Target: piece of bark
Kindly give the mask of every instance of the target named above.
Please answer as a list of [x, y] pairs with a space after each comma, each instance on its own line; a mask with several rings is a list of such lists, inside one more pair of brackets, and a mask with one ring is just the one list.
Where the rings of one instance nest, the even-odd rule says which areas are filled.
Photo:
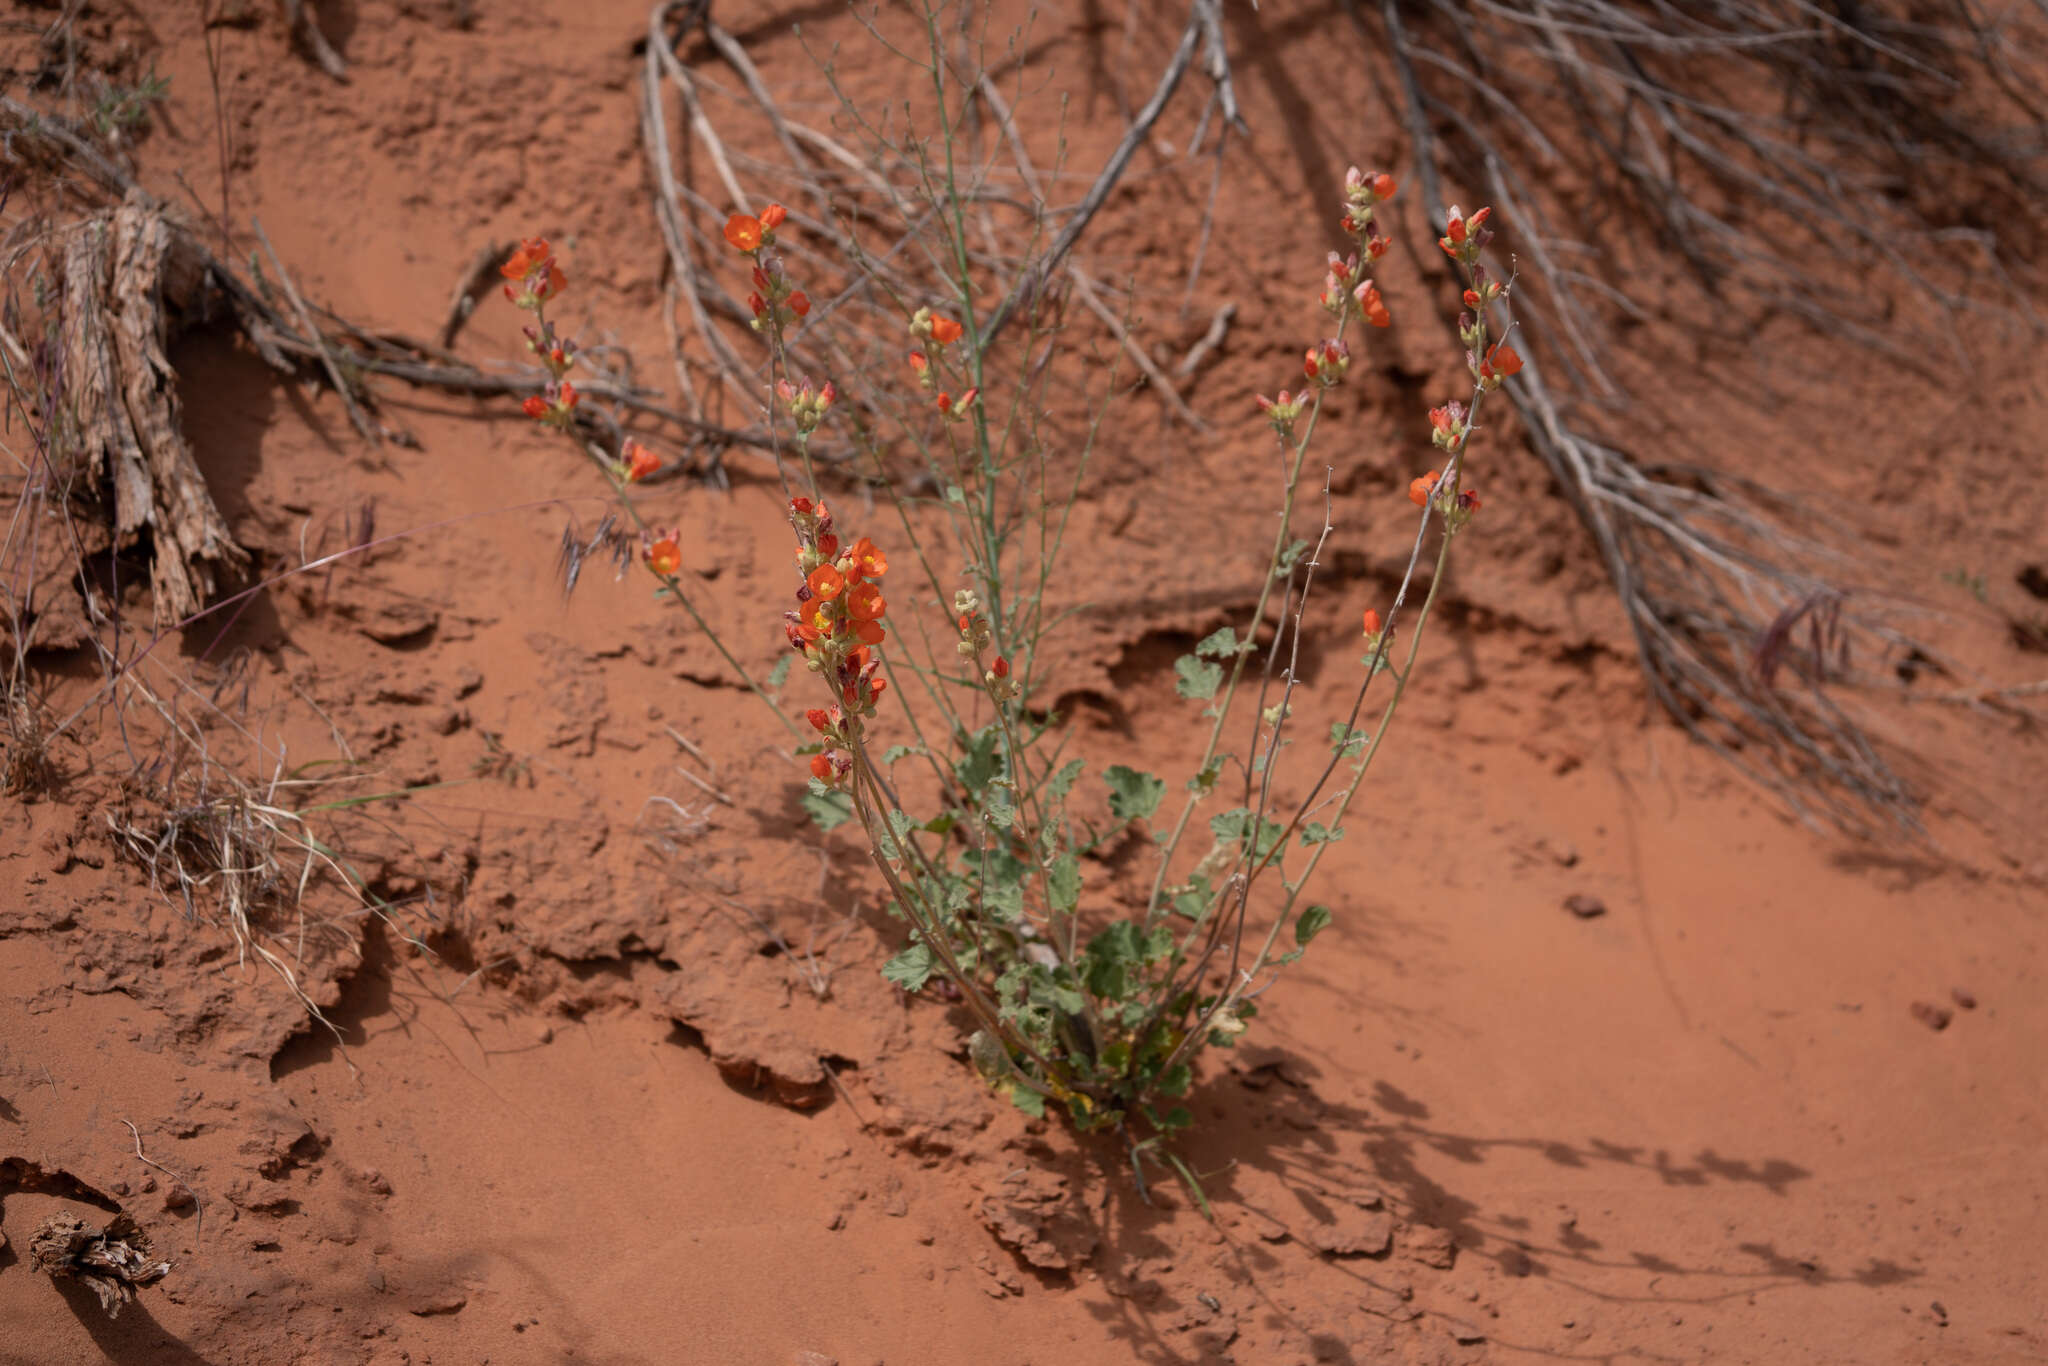
[[150, 532], [152, 595], [159, 624], [179, 621], [202, 609], [250, 559], [234, 540], [183, 435], [176, 374], [166, 358], [165, 290], [183, 297], [197, 291], [196, 274], [175, 249], [172, 229], [159, 212], [133, 193], [122, 205], [75, 228], [66, 247], [63, 333], [69, 406], [78, 414], [85, 466], [111, 489], [115, 540], [124, 547]]

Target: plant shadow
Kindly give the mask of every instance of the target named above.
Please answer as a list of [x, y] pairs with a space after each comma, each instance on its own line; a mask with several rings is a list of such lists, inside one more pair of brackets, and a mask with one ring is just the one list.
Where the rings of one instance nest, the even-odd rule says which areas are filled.
[[[1815, 1173], [1787, 1158], [1731, 1156], [1708, 1146], [1690, 1155], [1612, 1139], [1458, 1133], [1434, 1123], [1431, 1104], [1383, 1079], [1374, 1085], [1369, 1106], [1330, 1102], [1317, 1093], [1318, 1069], [1290, 1051], [1246, 1048], [1198, 1084], [1189, 1102], [1202, 1121], [1179, 1153], [1200, 1181], [1214, 1217], [1200, 1241], [1217, 1244], [1218, 1294], [1195, 1290], [1173, 1264], [1189, 1253], [1189, 1240], [1169, 1231], [1176, 1220], [1201, 1218], [1185, 1185], [1154, 1183], [1148, 1203], [1132, 1179], [1106, 1180], [1099, 1166], [1101, 1243], [1093, 1263], [1107, 1298], [1089, 1297], [1088, 1308], [1144, 1362], [1163, 1365], [1236, 1360], [1254, 1336], [1263, 1344], [1277, 1333], [1306, 1347], [1317, 1362], [1349, 1363], [1379, 1360], [1388, 1349], [1386, 1309], [1395, 1323], [1429, 1315], [1421, 1306], [1407, 1307], [1404, 1286], [1415, 1267], [1447, 1269], [1458, 1259], [1484, 1258], [1509, 1277], [1547, 1277], [1590, 1302], [1693, 1305], [1749, 1296], [1764, 1288], [1850, 1284], [1873, 1288], [1908, 1282], [1921, 1273], [1880, 1258], [1788, 1256], [1767, 1240], [1735, 1241], [1722, 1256], [1614, 1248], [1580, 1230], [1569, 1215], [1548, 1231], [1513, 1213], [1490, 1211], [1430, 1166], [1476, 1166], [1510, 1153], [1532, 1153], [1563, 1168], [1612, 1168], [1617, 1184], [1633, 1179], [1708, 1196], [1717, 1189], [1749, 1185], [1783, 1199]], [[1342, 1314], [1314, 1316], [1315, 1294], [1302, 1288], [1303, 1261], [1354, 1280]], [[1639, 1294], [1616, 1293], [1581, 1282], [1585, 1272], [1650, 1271], [1677, 1283]]]

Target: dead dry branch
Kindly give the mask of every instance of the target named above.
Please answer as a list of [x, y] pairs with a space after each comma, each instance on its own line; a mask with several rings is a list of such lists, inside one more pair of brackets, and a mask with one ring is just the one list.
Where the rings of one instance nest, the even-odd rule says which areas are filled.
[[[1924, 362], [1885, 319], [1886, 292], [1850, 286], [1871, 273], [1890, 276], [1952, 328], [1961, 315], [2039, 326], [2004, 263], [2033, 257], [2038, 221], [2019, 209], [2044, 195], [2042, 91], [2003, 66], [2008, 33], [1965, 4], [1859, 6], [1852, 14], [1802, 3], [1629, 4], [1621, 0], [1381, 0], [1374, 17], [1345, 0], [1365, 43], [1391, 63], [1430, 223], [1445, 221], [1447, 175], [1501, 216], [1516, 252], [1516, 317], [1527, 367], [1507, 391], [1538, 454], [1590, 533], [1623, 605], [1652, 697], [1688, 731], [1803, 812], [1818, 810], [1851, 831], [1917, 825], [1916, 800], [1872, 739], [1848, 685], [1872, 682], [1871, 666], [1916, 645], [1887, 623], [1885, 595], [1852, 587], [1848, 560], [1788, 529], [1789, 502], [1692, 464], [1642, 461], [1626, 437], [1634, 394], [1613, 353], [1613, 323], [1647, 318], [1658, 305], [1628, 283], [1654, 248], [1683, 263], [1708, 315], [1790, 313], [1834, 340]], [[1575, 203], [1609, 206], [1592, 222], [1549, 190], [1567, 168], [1593, 187]], [[1977, 120], [1960, 118], [1966, 91], [2003, 90], [2007, 103]]]
[[78, 427], [80, 453], [89, 472], [111, 490], [112, 526], [119, 546], [150, 536], [153, 599], [160, 623], [179, 620], [199, 610], [229, 578], [248, 567], [248, 554], [234, 541], [182, 434], [176, 378], [163, 351], [169, 335], [166, 301], [189, 296], [196, 259], [176, 249], [176, 233], [160, 212], [135, 195], [107, 213], [93, 216], [67, 232], [62, 252], [61, 339], [71, 414]]

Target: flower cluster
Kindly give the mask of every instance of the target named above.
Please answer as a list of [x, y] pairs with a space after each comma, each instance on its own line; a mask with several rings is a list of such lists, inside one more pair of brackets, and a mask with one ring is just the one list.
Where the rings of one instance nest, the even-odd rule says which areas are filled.
[[543, 238], [527, 238], [499, 269], [505, 278], [504, 295], [519, 308], [534, 315], [535, 322], [523, 328], [527, 346], [548, 373], [550, 379], [541, 393], [528, 396], [522, 403], [522, 412], [540, 422], [565, 430], [571, 426], [580, 395], [567, 377], [575, 362], [575, 343], [559, 337], [545, 314], [546, 302], [562, 294], [568, 284], [549, 243]]
[[1419, 476], [1411, 481], [1408, 494], [1410, 501], [1419, 507], [1435, 502], [1452, 530], [1460, 529], [1483, 504], [1476, 490], [1460, 489], [1453, 498], [1449, 496], [1449, 487], [1440, 485], [1440, 476], [1434, 472]]
[[1481, 251], [1492, 239], [1493, 233], [1484, 226], [1492, 212], [1490, 207], [1482, 207], [1467, 220], [1456, 205], [1449, 210], [1446, 232], [1439, 240], [1439, 247], [1455, 261], [1468, 268], [1478, 265]]
[[1391, 315], [1373, 280], [1365, 275], [1357, 252], [1342, 257], [1334, 251], [1329, 253], [1325, 284], [1319, 300], [1323, 308], [1335, 317], [1356, 316], [1379, 328], [1391, 327]]
[[913, 339], [921, 343], [921, 349], [913, 349], [908, 356], [908, 362], [921, 390], [933, 395], [933, 406], [940, 415], [952, 422], [966, 416], [978, 397], [978, 388], [970, 386], [957, 395], [940, 387], [941, 375], [934, 365], [935, 360], [943, 367], [946, 346], [960, 340], [965, 329], [960, 322], [935, 314], [928, 308], [920, 308], [911, 318], [908, 329]]
[[807, 296], [788, 279], [781, 257], [773, 251], [776, 229], [787, 219], [787, 210], [781, 204], [769, 204], [758, 217], [736, 212], [727, 219], [723, 232], [729, 245], [753, 259], [752, 290], [747, 301], [755, 330], [780, 329], [808, 315], [812, 306]]
[[833, 383], [828, 381], [815, 391], [808, 381], [799, 386], [786, 379], [776, 381], [775, 390], [777, 398], [789, 413], [799, 435], [807, 436], [818, 427], [836, 399], [837, 391]]
[[[1396, 179], [1385, 172], [1365, 173], [1353, 165], [1345, 176], [1346, 209], [1342, 229], [1352, 237], [1355, 249], [1347, 254], [1329, 252], [1324, 283], [1317, 302], [1338, 322], [1337, 335], [1309, 347], [1304, 354], [1303, 374], [1320, 390], [1340, 383], [1350, 368], [1350, 348], [1343, 338], [1345, 327], [1356, 319], [1377, 328], [1391, 327], [1392, 315], [1368, 271], [1371, 263], [1383, 256], [1389, 243], [1378, 222], [1377, 208], [1396, 195]], [[1282, 389], [1276, 398], [1257, 395], [1259, 409], [1283, 441], [1294, 441], [1294, 427], [1309, 405], [1312, 394], [1307, 388], [1294, 394]]]
[[1350, 361], [1349, 348], [1341, 339], [1331, 338], [1309, 348], [1305, 354], [1304, 371], [1306, 377], [1326, 387], [1336, 385], [1348, 370]]
[[[956, 644], [956, 652], [964, 658], [979, 661], [979, 656], [993, 644], [993, 630], [986, 616], [982, 614], [979, 599], [970, 589], [956, 590], [953, 606], [960, 638]], [[998, 703], [1017, 697], [1021, 689], [1007, 657], [998, 655], [981, 674], [982, 685]]]
[[797, 608], [785, 614], [786, 633], [792, 647], [802, 653], [810, 670], [827, 677], [840, 692], [846, 717], [869, 718], [887, 685], [872, 649], [886, 639], [886, 603], [879, 581], [889, 569], [886, 555], [865, 536], [849, 547], [842, 547], [827, 507], [801, 495], [790, 500], [790, 519], [798, 539], [796, 562], [802, 578], [796, 593]]

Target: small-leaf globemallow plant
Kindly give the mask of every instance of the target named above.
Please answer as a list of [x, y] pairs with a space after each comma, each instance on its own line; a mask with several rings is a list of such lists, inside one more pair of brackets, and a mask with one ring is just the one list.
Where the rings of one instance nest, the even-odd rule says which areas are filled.
[[[1257, 401], [1282, 455], [1281, 513], [1260, 595], [1240, 627], [1223, 626], [1175, 664], [1176, 692], [1204, 725], [1202, 746], [1183, 781], [1064, 755], [1065, 731], [1028, 702], [1045, 636], [1043, 595], [1080, 479], [1056, 490], [1028, 420], [1039, 363], [1029, 361], [995, 419], [959, 195], [947, 170], [934, 166], [930, 194], [958, 272], [953, 310], [906, 306], [908, 397], [898, 403], [904, 441], [925, 455], [941, 496], [921, 501], [888, 482], [921, 585], [885, 589], [891, 561], [872, 537], [843, 533], [816, 478], [809, 444], [835, 408], [836, 388], [790, 378], [790, 332], [811, 310], [775, 241], [788, 216], [779, 204], [729, 218], [723, 237], [751, 268], [753, 327], [767, 345], [767, 421], [795, 453], [802, 488], [785, 487], [796, 571], [783, 635], [823, 693], [808, 710], [809, 809], [823, 827], [857, 819], [909, 938], [882, 972], [908, 994], [939, 990], [973, 1016], [972, 1061], [992, 1085], [1033, 1116], [1057, 1109], [1078, 1129], [1119, 1135], [1142, 1187], [1146, 1158], [1162, 1161], [1202, 1194], [1169, 1138], [1194, 1123], [1187, 1096], [1202, 1049], [1235, 1044], [1274, 981], [1333, 919], [1305, 893], [1322, 859], [1337, 841], [1414, 674], [1425, 625], [1447, 578], [1453, 547], [1482, 506], [1466, 479], [1467, 443], [1486, 397], [1520, 369], [1520, 357], [1497, 336], [1491, 313], [1509, 289], [1481, 264], [1490, 212], [1451, 213], [1440, 241], [1463, 283], [1460, 330], [1473, 387], [1428, 414], [1428, 433], [1444, 463], [1413, 479], [1407, 495], [1421, 511], [1407, 572], [1386, 609], [1362, 607], [1363, 658], [1346, 716], [1313, 741], [1305, 796], [1282, 803], [1274, 779], [1293, 734], [1298, 659], [1310, 593], [1333, 527], [1326, 481], [1314, 541], [1295, 537], [1309, 455], [1328, 394], [1345, 381], [1361, 327], [1388, 328], [1393, 319], [1370, 271], [1388, 248], [1378, 211], [1397, 191], [1391, 174], [1347, 172], [1342, 227], [1353, 249], [1330, 254], [1319, 300], [1331, 333], [1304, 350], [1301, 388]], [[540, 422], [567, 428], [577, 397], [566, 377], [574, 350], [556, 338], [543, 310], [563, 285], [545, 242], [528, 242], [506, 267], [509, 296], [536, 316], [528, 342], [554, 379], [526, 408]], [[1116, 903], [1089, 886], [1089, 858], [1136, 826], [1153, 847], [1149, 893]], [[676, 534], [643, 532], [643, 563], [682, 606]], [[951, 650], [892, 645], [889, 596], [943, 620], [918, 632]], [[622, 500], [652, 459], [631, 445], [607, 471]], [[1400, 621], [1433, 535], [1433, 568], [1411, 628]], [[936, 522], [953, 538], [949, 565], [930, 529]], [[890, 676], [914, 678], [918, 707]], [[881, 743], [899, 724], [914, 743]], [[942, 573], [965, 579], [946, 595]]]

